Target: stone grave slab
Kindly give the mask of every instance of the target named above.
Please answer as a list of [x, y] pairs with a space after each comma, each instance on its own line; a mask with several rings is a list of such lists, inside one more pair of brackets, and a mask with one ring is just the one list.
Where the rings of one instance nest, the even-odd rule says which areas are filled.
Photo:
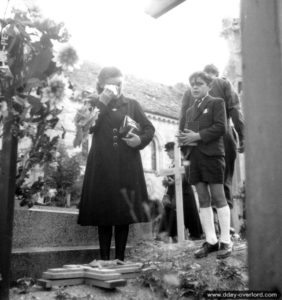
[[39, 285], [46, 289], [50, 289], [54, 286], [63, 286], [83, 284], [105, 288], [112, 289], [117, 287], [126, 285], [126, 280], [134, 278], [140, 274], [142, 267], [142, 263], [126, 263], [119, 261], [116, 260], [112, 261], [95, 261], [90, 264], [78, 265], [65, 265], [61, 268], [52, 268], [48, 270], [42, 274], [42, 278], [37, 281]]

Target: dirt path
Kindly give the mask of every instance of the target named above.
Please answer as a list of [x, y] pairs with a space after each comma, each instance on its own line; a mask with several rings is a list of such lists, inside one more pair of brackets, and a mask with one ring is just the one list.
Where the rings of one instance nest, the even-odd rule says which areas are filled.
[[211, 254], [206, 258], [199, 260], [195, 260], [192, 253], [200, 246], [203, 241], [186, 241], [181, 244], [169, 244], [157, 241], [144, 241], [135, 245], [127, 255], [127, 259], [132, 262], [141, 262], [144, 264], [143, 271], [139, 277], [133, 280], [129, 280], [126, 286], [118, 288], [114, 290], [105, 290], [100, 288], [90, 287], [85, 285], [75, 286], [70, 286], [62, 289], [54, 288], [50, 291], [45, 291], [34, 285], [27, 294], [19, 294], [19, 289], [15, 288], [11, 290], [10, 300], [46, 300], [51, 299], [64, 300], [69, 299], [73, 300], [92, 299], [98, 300], [111, 299], [117, 300], [134, 299], [140, 300], [163, 299], [200, 299], [206, 290], [245, 290], [247, 286], [246, 246], [244, 242], [235, 242], [234, 245], [235, 250], [230, 258], [223, 260], [216, 260], [216, 254]]

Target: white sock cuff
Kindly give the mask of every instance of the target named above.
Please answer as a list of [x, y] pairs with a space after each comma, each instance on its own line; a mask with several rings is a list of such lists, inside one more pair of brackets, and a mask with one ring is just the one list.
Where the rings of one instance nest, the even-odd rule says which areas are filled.
[[213, 244], [217, 243], [218, 240], [217, 239], [214, 224], [214, 217], [212, 207], [208, 207], [206, 208], [200, 208], [200, 214], [199, 212], [201, 222], [206, 236], [206, 240], [209, 244]]
[[221, 231], [220, 237], [220, 241], [224, 243], [229, 243], [231, 242], [230, 233], [230, 209], [228, 205], [225, 206], [221, 208], [217, 208], [218, 219], [220, 227], [220, 233]]

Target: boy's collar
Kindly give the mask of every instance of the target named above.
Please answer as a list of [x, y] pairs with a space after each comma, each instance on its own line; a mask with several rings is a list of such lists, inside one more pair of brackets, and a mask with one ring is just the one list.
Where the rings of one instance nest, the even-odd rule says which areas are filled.
[[196, 99], [196, 100], [200, 100], [202, 102], [209, 94], [208, 92], [205, 96], [200, 99]]
[[208, 98], [209, 94], [208, 92], [203, 98], [199, 99], [195, 99], [195, 104], [197, 101], [198, 108], [201, 104], [206, 98], [207, 96]]

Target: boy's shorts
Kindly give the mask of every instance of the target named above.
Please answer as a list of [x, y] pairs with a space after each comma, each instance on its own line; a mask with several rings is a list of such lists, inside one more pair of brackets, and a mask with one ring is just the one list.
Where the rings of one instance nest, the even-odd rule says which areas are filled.
[[202, 182], [214, 184], [224, 184], [225, 161], [223, 156], [208, 156], [204, 154], [197, 149], [194, 149], [190, 155], [189, 159], [190, 161], [189, 183], [193, 185], [198, 184], [196, 183]]

